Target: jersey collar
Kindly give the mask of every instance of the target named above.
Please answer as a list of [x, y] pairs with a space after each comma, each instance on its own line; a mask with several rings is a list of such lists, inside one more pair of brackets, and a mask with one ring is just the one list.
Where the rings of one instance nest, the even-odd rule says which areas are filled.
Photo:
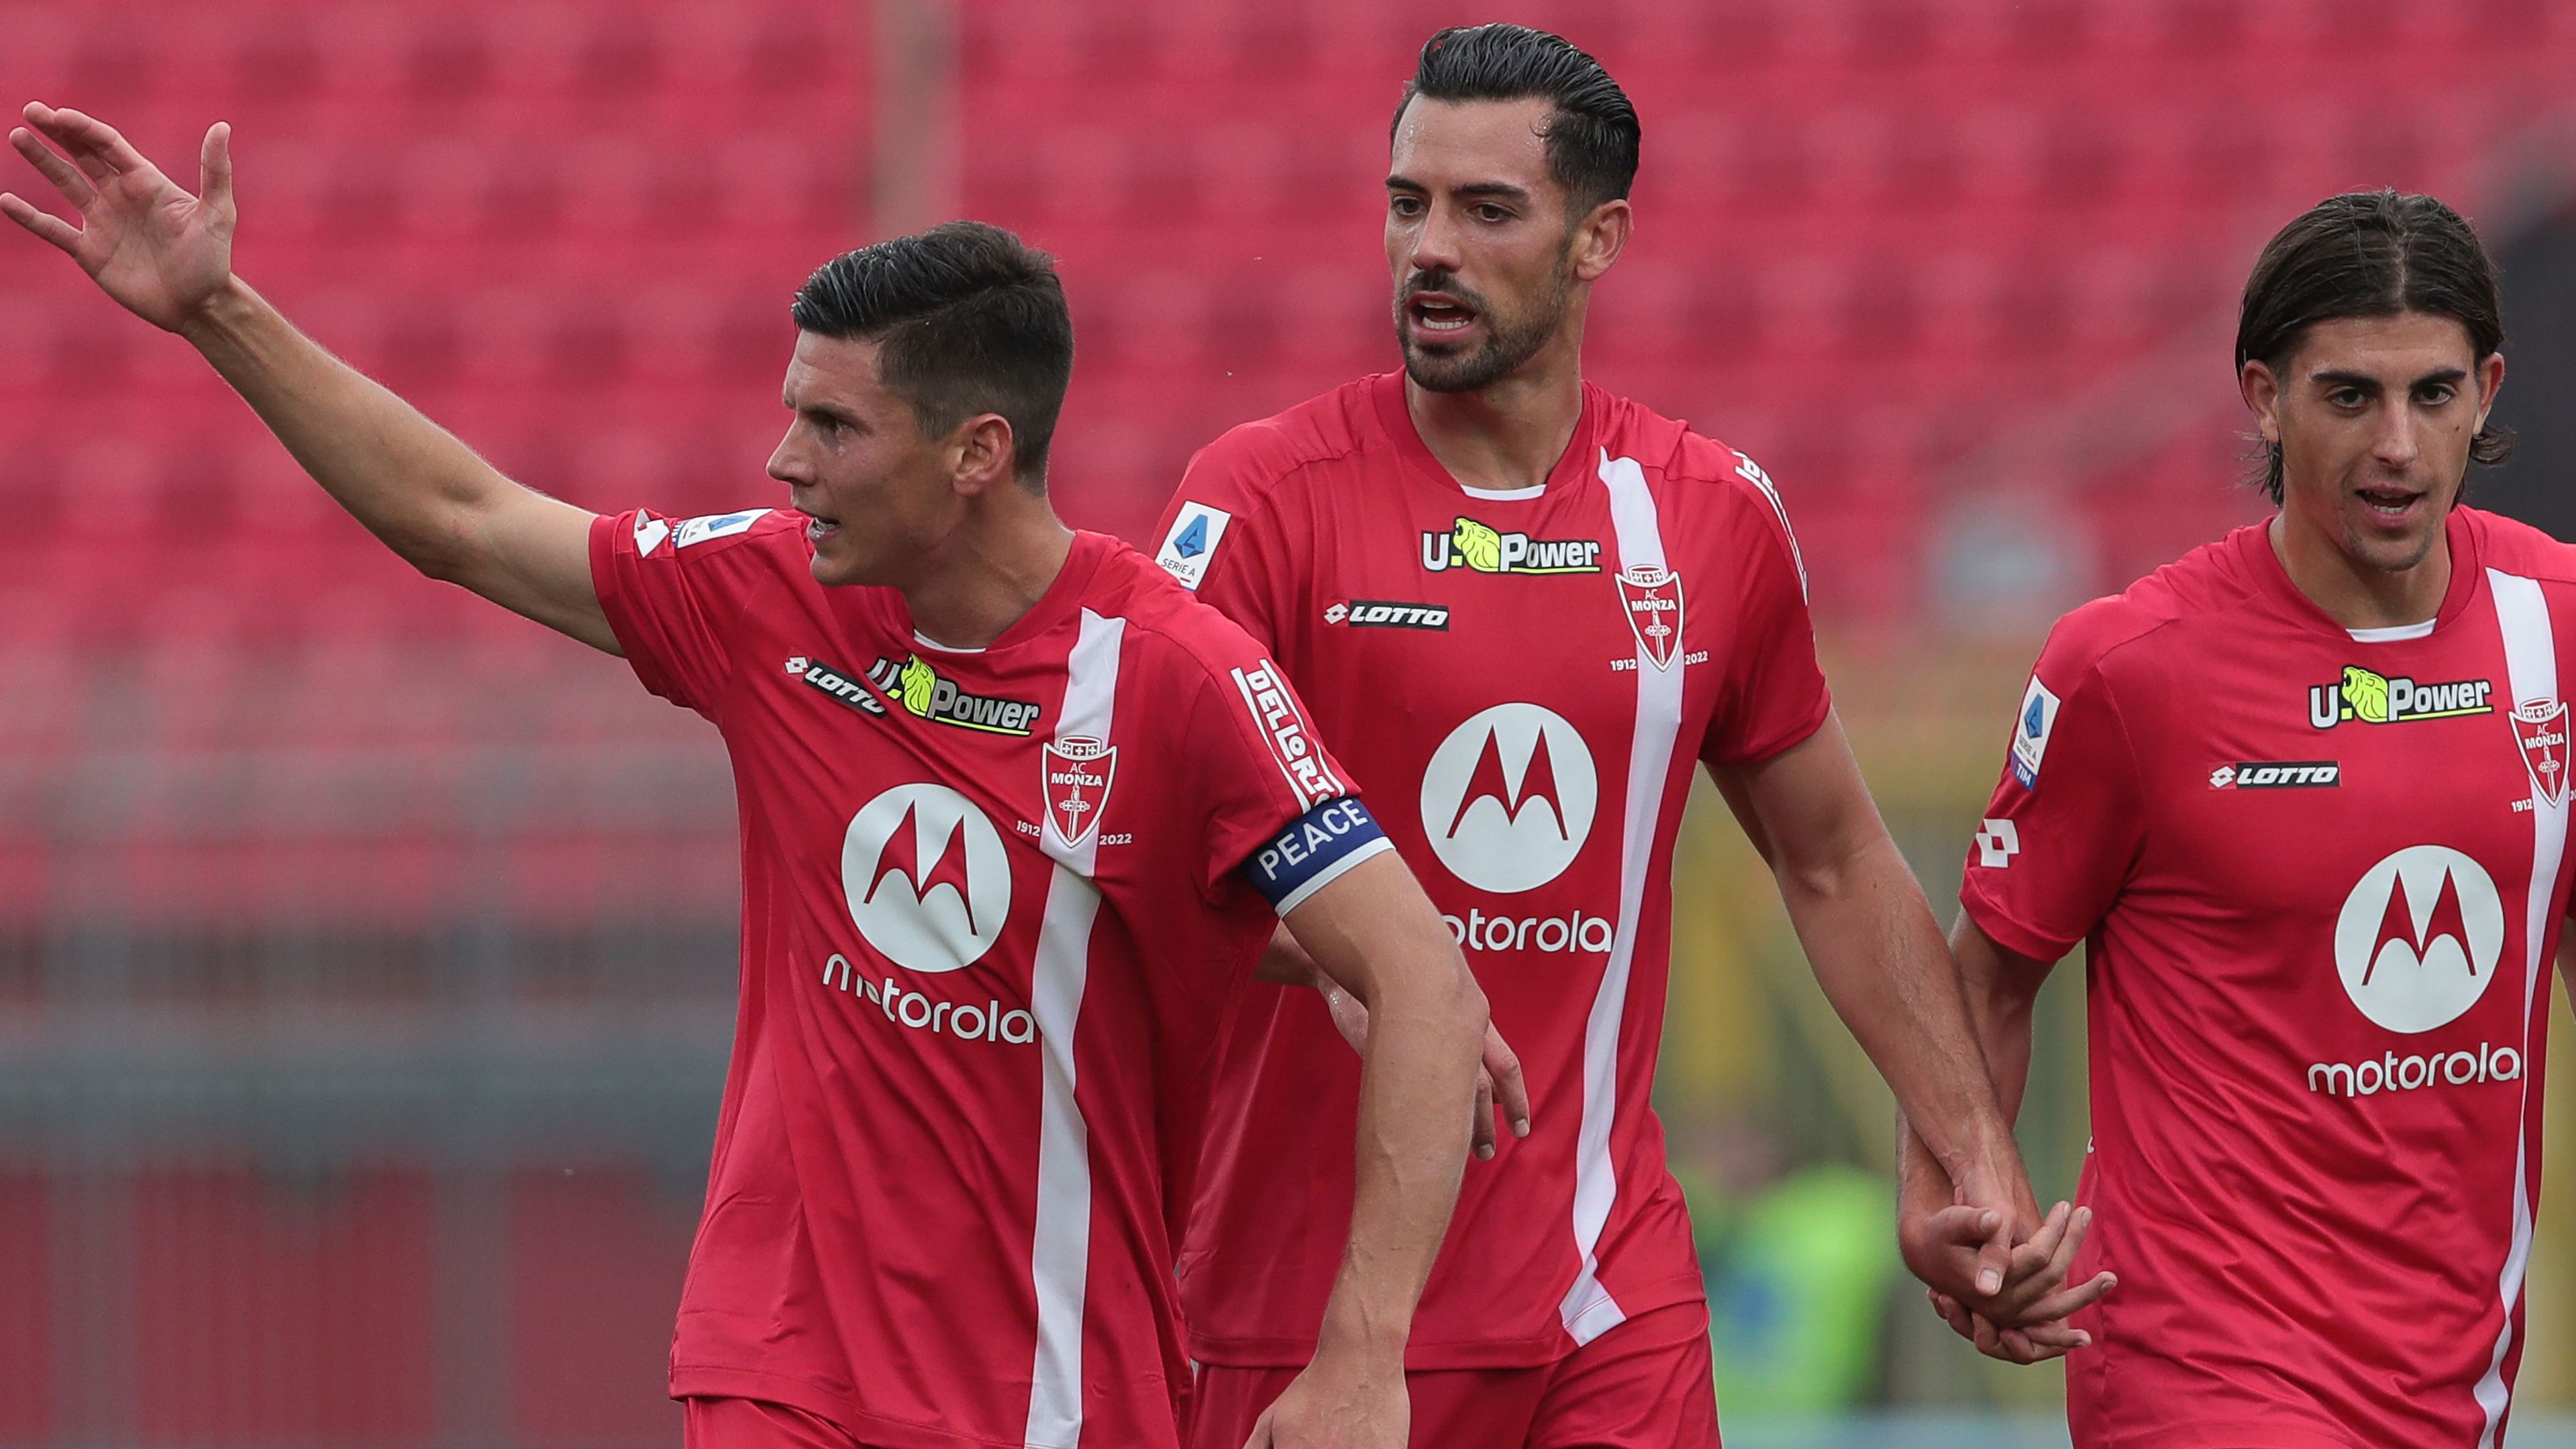
[[1480, 504], [1504, 504], [1536, 501], [1553, 494], [1570, 494], [1596, 475], [1596, 440], [1607, 396], [1586, 380], [1582, 385], [1581, 411], [1567, 447], [1540, 486], [1511, 490], [1471, 489], [1457, 480], [1423, 442], [1405, 403], [1405, 375], [1400, 369], [1371, 379], [1379, 421], [1413, 475], [1454, 498]]
[[1063, 566], [1037, 602], [982, 649], [958, 649], [934, 643], [917, 631], [901, 592], [891, 588], [876, 589], [885, 626], [906, 645], [950, 657], [999, 655], [1033, 639], [1040, 638], [1073, 616], [1105, 556], [1118, 543], [1107, 535], [1077, 529]]
[[[2389, 642], [2359, 637], [2339, 624], [2296, 587], [2269, 541], [2267, 520], [2238, 529], [2231, 540], [2240, 568], [2259, 595], [2298, 623], [2347, 643]], [[2478, 557], [2476, 534], [2463, 509], [2455, 504], [2446, 520], [2445, 537], [2453, 567], [2444, 598], [2427, 634], [2439, 632], [2466, 609], [2483, 586], [2483, 570]]]

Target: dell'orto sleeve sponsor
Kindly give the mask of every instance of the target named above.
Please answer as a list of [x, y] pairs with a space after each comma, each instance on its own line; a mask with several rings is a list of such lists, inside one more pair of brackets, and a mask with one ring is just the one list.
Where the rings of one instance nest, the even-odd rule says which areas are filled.
[[1313, 807], [1256, 850], [1243, 864], [1243, 873], [1283, 917], [1315, 893], [1363, 860], [1393, 847], [1361, 800], [1344, 796]]

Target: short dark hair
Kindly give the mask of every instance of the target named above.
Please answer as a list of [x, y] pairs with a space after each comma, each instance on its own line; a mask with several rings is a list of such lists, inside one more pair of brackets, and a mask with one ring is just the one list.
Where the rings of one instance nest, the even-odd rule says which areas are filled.
[[1011, 426], [1017, 477], [1042, 488], [1047, 454], [1071, 374], [1074, 335], [1068, 306], [1051, 258], [1003, 228], [960, 220], [844, 253], [815, 270], [795, 294], [790, 315], [798, 329], [830, 338], [877, 341], [882, 384], [909, 404], [925, 434], [943, 434], [971, 415], [999, 413]]
[[1443, 28], [1422, 45], [1415, 76], [1406, 84], [1391, 126], [1391, 138], [1407, 107], [1416, 97], [1449, 102], [1548, 99], [1555, 108], [1544, 134], [1549, 173], [1568, 192], [1569, 206], [1579, 215], [1609, 200], [1627, 197], [1637, 170], [1641, 132], [1637, 114], [1623, 90], [1594, 57], [1556, 34], [1512, 24]]
[[[2235, 353], [2237, 370], [2257, 359], [2279, 373], [2315, 323], [2354, 317], [2393, 317], [2410, 310], [2453, 318], [2465, 328], [2478, 364], [2501, 349], [2504, 340], [2497, 270], [2468, 221], [2435, 197], [2384, 190], [2331, 196], [2288, 224], [2263, 248], [2243, 294]], [[2480, 464], [2498, 464], [2512, 453], [2511, 431], [2489, 422], [2471, 443], [2470, 458]], [[2275, 504], [2283, 499], [2283, 460], [2278, 443], [2263, 446], [2259, 485]]]

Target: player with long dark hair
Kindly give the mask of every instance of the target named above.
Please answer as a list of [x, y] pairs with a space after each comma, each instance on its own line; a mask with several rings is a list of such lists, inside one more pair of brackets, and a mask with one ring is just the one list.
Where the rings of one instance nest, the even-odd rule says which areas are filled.
[[[2079, 1449], [2137, 1446], [2495, 1446], [2503, 1433], [2522, 1344], [2523, 1283], [2536, 1200], [2547, 981], [2567, 906], [2568, 677], [2576, 662], [2576, 552], [2528, 527], [2461, 504], [2471, 465], [2501, 461], [2510, 441], [2488, 421], [2505, 370], [2496, 272], [2469, 223], [2433, 197], [2383, 192], [2334, 196], [2288, 224], [2262, 252], [2243, 295], [2235, 366], [2263, 443], [2258, 483], [2279, 511], [2059, 620], [2016, 711], [2008, 761], [1971, 850], [1954, 944], [2007, 1109], [2018, 1106], [2031, 1049], [2031, 1001], [2054, 961], [2085, 942], [2092, 1127], [2083, 1194], [2102, 1214], [2077, 1266], [2119, 1273], [2119, 1299], [2071, 1318], [2096, 1344], [2068, 1367], [2069, 1417]], [[1951, 1197], [1940, 1167], [1908, 1144], [1907, 1217], [1924, 1220]], [[2019, 1357], [1968, 1307], [1940, 1299], [1954, 1326], [1994, 1353]]]

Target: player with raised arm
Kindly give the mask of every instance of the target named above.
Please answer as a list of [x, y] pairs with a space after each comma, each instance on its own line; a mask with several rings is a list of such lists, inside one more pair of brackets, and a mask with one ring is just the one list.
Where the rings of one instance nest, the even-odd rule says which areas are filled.
[[[2085, 942], [2092, 1127], [2083, 1194], [2102, 1214], [2080, 1262], [2121, 1276], [2117, 1303], [2073, 1316], [2098, 1345], [2068, 1367], [2069, 1419], [2078, 1449], [2349, 1449], [2393, 1445], [2494, 1449], [2506, 1428], [2536, 1196], [2547, 981], [2567, 903], [2568, 749], [2564, 683], [2576, 661], [2576, 552], [2521, 524], [2459, 504], [2470, 463], [2500, 461], [2508, 441], [2486, 425], [2504, 373], [2497, 276], [2470, 225], [2434, 198], [2382, 192], [2332, 197], [2291, 222], [2262, 251], [2243, 295], [2235, 362], [2269, 457], [2263, 486], [2279, 511], [2059, 620], [2023, 693], [2005, 769], [1969, 855], [1954, 946], [2008, 1107], [2018, 1102], [2031, 1049], [2031, 1001], [2054, 961]], [[1949, 1198], [1938, 1166], [1911, 1152], [1906, 1194], [1917, 1217]], [[1952, 1324], [1994, 1351], [1991, 1328], [1945, 1302]]]
[[[1970, 1250], [1956, 1287], [2010, 1322], [2062, 1276], [2070, 1214], [2038, 1219], [1929, 905], [1874, 810], [1833, 713], [1814, 655], [1802, 567], [1777, 491], [1742, 454], [1582, 381], [1579, 353], [1590, 292], [1628, 240], [1639, 131], [1633, 108], [1596, 61], [1555, 35], [1496, 24], [1441, 32], [1428, 42], [1393, 122], [1385, 234], [1403, 371], [1365, 379], [1223, 436], [1196, 457], [1163, 519], [1157, 560], [1271, 648], [1341, 749], [1475, 967], [1545, 1125], [1472, 1166], [1411, 1349], [1417, 1445], [1701, 1446], [1718, 1442], [1705, 1295], [1684, 1206], [1649, 1101], [1670, 965], [1672, 851], [1695, 763], [1708, 766], [1770, 863], [1820, 983], [1909, 1109], [1928, 1122], [1959, 1193], [1940, 1231]], [[1183, 1261], [1183, 1296], [1200, 1373], [1192, 1443], [1230, 1449], [1307, 1355], [1352, 1190], [1338, 1124], [1360, 1082], [1333, 1018], [1360, 1015], [1326, 991], [1255, 991], [1229, 1040], [1213, 1142]], [[1284, 937], [1266, 972], [1281, 983], [1310, 978]], [[2024, 1266], [2001, 1298], [2010, 1247], [2022, 1237]]]
[[874, 1445], [889, 1449], [1175, 1445], [1188, 1377], [1172, 1272], [1218, 1023], [1283, 918], [1338, 986], [1369, 1002], [1377, 1034], [1356, 1105], [1359, 1196], [1310, 1367], [1253, 1436], [1257, 1445], [1395, 1449], [1407, 1440], [1402, 1346], [1460, 1177], [1484, 1005], [1452, 941], [1316, 734], [1292, 687], [1244, 634], [1117, 541], [1063, 528], [1044, 493], [1045, 457], [1072, 364], [1072, 325], [1051, 263], [1002, 230], [959, 222], [834, 258], [799, 290], [785, 396], [793, 421], [768, 465], [792, 506], [680, 521], [642, 510], [601, 518], [519, 487], [393, 395], [327, 355], [232, 274], [229, 130], [209, 130], [198, 196], [170, 183], [112, 129], [78, 112], [31, 105], [11, 142], [81, 213], [80, 227], [0, 195], [0, 212], [70, 255], [116, 302], [193, 342], [334, 498], [412, 564], [628, 661], [649, 690], [708, 716], [726, 738], [742, 803], [745, 913], [737, 1037], [670, 1370], [693, 1446]]

